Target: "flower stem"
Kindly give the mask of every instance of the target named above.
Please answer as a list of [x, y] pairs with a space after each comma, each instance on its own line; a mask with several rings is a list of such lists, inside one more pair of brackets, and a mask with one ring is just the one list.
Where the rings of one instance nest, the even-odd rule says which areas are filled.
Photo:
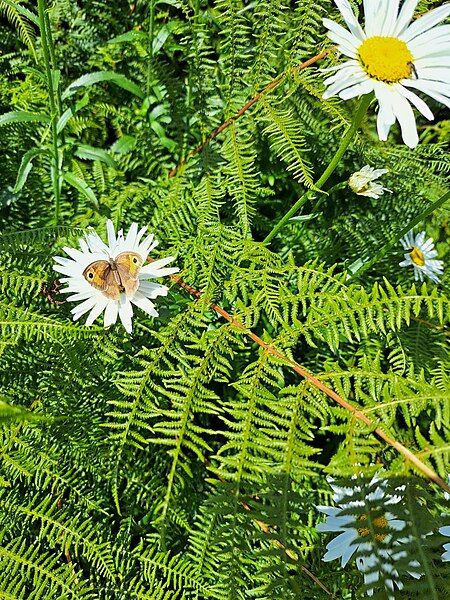
[[294, 214], [304, 205], [313, 191], [321, 188], [326, 182], [335, 170], [347, 148], [353, 139], [366, 113], [372, 98], [370, 94], [363, 96], [357, 111], [341, 142], [340, 146], [325, 171], [315, 184], [313, 190], [308, 190], [291, 208], [280, 220], [266, 237], [262, 243], [268, 243]]
[[52, 144], [51, 176], [53, 187], [55, 206], [55, 225], [58, 225], [60, 212], [61, 172], [60, 164], [57, 125], [58, 114], [57, 95], [54, 84], [54, 73], [57, 72], [52, 70], [52, 64], [54, 57], [51, 37], [49, 37], [49, 21], [46, 13], [45, 0], [38, 0], [38, 13], [39, 25], [41, 36], [42, 50], [49, 97], [49, 103], [51, 122]]
[[400, 239], [428, 216], [450, 199], [450, 190], [437, 200], [428, 206], [405, 226], [374, 255], [371, 259], [364, 263], [363, 260], [357, 261], [362, 266], [352, 274], [346, 281], [346, 283], [350, 283], [361, 276], [360, 275], [369, 269], [383, 257], [394, 245], [398, 243]]

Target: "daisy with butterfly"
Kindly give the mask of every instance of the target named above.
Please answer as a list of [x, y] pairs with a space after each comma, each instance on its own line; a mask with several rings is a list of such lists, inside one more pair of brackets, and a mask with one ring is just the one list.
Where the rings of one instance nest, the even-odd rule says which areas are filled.
[[104, 327], [108, 327], [116, 322], [118, 317], [129, 334], [132, 330], [133, 304], [151, 316], [159, 316], [152, 300], [159, 296], [167, 296], [168, 288], [151, 280], [155, 278], [167, 276], [180, 270], [176, 267], [166, 267], [175, 257], [167, 257], [145, 264], [149, 254], [158, 244], [152, 234], [146, 235], [147, 227], [139, 229], [137, 223], [132, 223], [126, 237], [121, 229], [116, 234], [112, 222], [107, 220], [107, 235], [108, 243], [103, 242], [96, 232], [90, 231], [79, 241], [80, 249], [63, 247], [69, 258], [56, 256], [54, 270], [65, 276], [60, 281], [67, 286], [60, 292], [69, 294], [67, 301], [80, 302], [71, 310], [74, 321], [89, 312], [85, 325], [91, 325], [104, 312]]

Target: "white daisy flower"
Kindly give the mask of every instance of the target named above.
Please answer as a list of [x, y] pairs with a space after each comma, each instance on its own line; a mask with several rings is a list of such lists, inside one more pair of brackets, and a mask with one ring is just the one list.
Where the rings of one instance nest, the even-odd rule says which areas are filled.
[[[323, 558], [327, 562], [341, 557], [341, 566], [345, 567], [352, 556], [357, 552], [356, 563], [357, 567], [363, 575], [369, 597], [373, 595], [374, 587], [382, 580], [388, 591], [388, 598], [394, 600], [394, 583], [401, 590], [403, 585], [399, 578], [399, 574], [394, 565], [397, 560], [406, 558], [407, 554], [401, 547], [398, 539], [392, 540], [392, 531], [402, 531], [406, 525], [405, 521], [397, 518], [388, 510], [390, 505], [401, 503], [401, 496], [396, 494], [392, 495], [386, 490], [386, 482], [374, 477], [368, 485], [370, 492], [366, 493], [362, 486], [355, 484], [354, 488], [344, 488], [329, 482], [334, 492], [333, 499], [337, 507], [317, 506], [318, 510], [327, 515], [326, 523], [318, 524], [316, 529], [321, 532], [339, 532], [338, 536], [331, 540], [327, 546], [327, 552]], [[416, 569], [421, 565], [413, 559], [409, 563], [409, 574], [418, 579], [421, 575]], [[370, 526], [367, 515], [360, 510], [369, 503], [372, 516]], [[348, 512], [353, 508], [359, 509], [357, 515], [353, 515]], [[372, 528], [375, 529], [375, 542], [370, 539]], [[404, 543], [411, 540], [404, 538]]]
[[377, 199], [386, 192], [390, 192], [392, 191], [384, 187], [379, 182], [375, 181], [384, 174], [388, 173], [388, 169], [375, 169], [366, 164], [360, 171], [358, 171], [351, 175], [348, 182], [350, 188], [357, 194]]
[[338, 49], [350, 59], [341, 65], [330, 69], [334, 74], [325, 80], [326, 90], [324, 98], [338, 96], [345, 100], [374, 92], [379, 104], [377, 124], [379, 139], [386, 141], [391, 127], [398, 119], [404, 142], [413, 149], [418, 143], [418, 137], [412, 105], [430, 121], [435, 117], [425, 102], [413, 92], [411, 88], [425, 93], [436, 101], [450, 107], [450, 25], [437, 25], [450, 15], [450, 3], [446, 3], [410, 23], [419, 0], [405, 0], [399, 12], [400, 0], [363, 0], [365, 20], [364, 29], [358, 22], [348, 0], [334, 0], [349, 30], [329, 19], [324, 19], [324, 24], [329, 30], [328, 37], [338, 45]]
[[84, 314], [89, 312], [85, 325], [91, 325], [104, 311], [104, 328], [116, 323], [118, 317], [129, 334], [132, 330], [133, 304], [151, 316], [159, 316], [151, 300], [159, 296], [166, 296], [169, 288], [149, 280], [159, 277], [164, 277], [180, 270], [176, 267], [166, 267], [175, 257], [167, 257], [144, 265], [150, 251], [156, 247], [158, 243], [152, 234], [143, 237], [148, 227], [144, 227], [139, 230], [136, 223], [132, 223], [127, 235], [121, 230], [116, 235], [112, 222], [107, 220], [107, 244], [93, 231], [86, 233], [84, 238], [79, 240], [81, 250], [65, 247], [64, 250], [70, 258], [55, 256], [54, 270], [64, 275], [60, 281], [68, 286], [60, 291], [71, 295], [66, 300], [80, 303], [72, 309], [73, 319], [77, 320]]
[[433, 239], [429, 238], [425, 241], [426, 232], [423, 231], [416, 235], [411, 231], [404, 237], [400, 240], [403, 247], [407, 251], [404, 255], [405, 260], [398, 264], [402, 267], [406, 267], [413, 266], [416, 280], [423, 281], [425, 275], [435, 283], [439, 283], [440, 277], [443, 273], [443, 261], [434, 259], [438, 254], [434, 247]]

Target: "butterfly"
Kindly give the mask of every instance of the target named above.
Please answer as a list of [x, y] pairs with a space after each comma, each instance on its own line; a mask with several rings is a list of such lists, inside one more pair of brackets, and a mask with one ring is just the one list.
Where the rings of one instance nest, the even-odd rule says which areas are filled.
[[95, 288], [102, 291], [105, 296], [111, 299], [118, 300], [120, 296], [123, 292], [128, 296], [134, 295], [139, 285], [138, 275], [143, 263], [143, 259], [138, 253], [132, 252], [122, 252], [113, 259], [95, 261], [87, 266], [83, 272], [84, 278]]

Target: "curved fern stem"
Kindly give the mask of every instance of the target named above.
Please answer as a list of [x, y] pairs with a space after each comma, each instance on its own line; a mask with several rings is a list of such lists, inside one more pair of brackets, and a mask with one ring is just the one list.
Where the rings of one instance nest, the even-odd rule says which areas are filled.
[[[232, 315], [215, 303], [209, 303], [210, 307], [218, 314], [224, 318], [267, 352], [281, 360], [299, 375], [325, 394], [367, 426], [380, 438], [389, 445], [394, 448], [422, 474], [450, 494], [450, 486], [409, 449], [389, 435], [361, 410], [350, 403], [316, 377], [310, 373], [295, 361], [287, 357], [274, 346], [266, 342], [246, 327]], [[172, 274], [169, 279], [196, 298], [202, 298], [202, 293], [188, 284], [180, 277]], [[154, 261], [150, 258], [149, 263]]]
[[[326, 182], [335, 170], [347, 148], [353, 140], [360, 125], [366, 113], [373, 96], [369, 94], [362, 97], [357, 111], [353, 119], [344, 136], [338, 149], [327, 168], [322, 175], [314, 185], [314, 190], [320, 189]], [[262, 243], [269, 243], [272, 239], [291, 217], [295, 215], [302, 206], [306, 203], [310, 196], [312, 190], [308, 190], [291, 208], [280, 220], [266, 237]]]

